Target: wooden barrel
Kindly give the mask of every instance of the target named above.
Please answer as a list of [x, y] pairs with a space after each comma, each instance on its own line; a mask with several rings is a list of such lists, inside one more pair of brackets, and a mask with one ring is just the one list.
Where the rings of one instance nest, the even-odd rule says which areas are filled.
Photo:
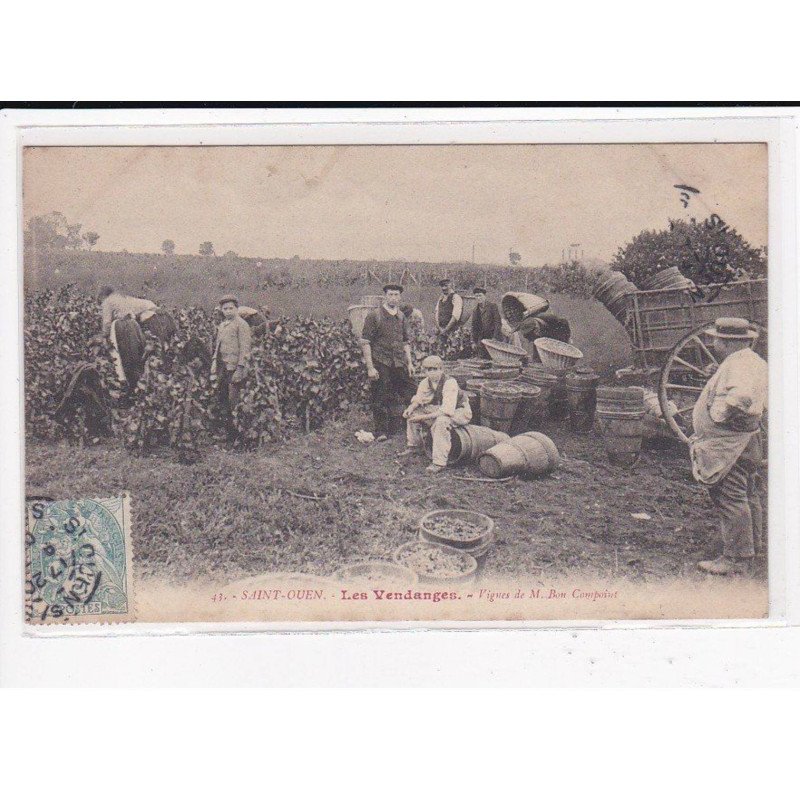
[[629, 468], [634, 466], [640, 457], [644, 428], [644, 410], [637, 412], [611, 412], [598, 410], [596, 416], [597, 426], [603, 437], [604, 447], [609, 460], [613, 465]]
[[627, 313], [627, 296], [637, 291], [637, 287], [618, 271], [614, 271], [599, 281], [593, 291], [593, 297], [603, 304], [620, 322], [624, 323]]
[[672, 289], [689, 289], [694, 288], [693, 282], [688, 278], [683, 275], [678, 267], [672, 266], [658, 271], [642, 282], [641, 289], [646, 291]]
[[511, 434], [515, 435], [535, 429], [547, 415], [547, 405], [541, 401], [542, 391], [541, 387], [529, 384], [520, 383], [521, 400], [512, 425]]
[[[450, 465], [461, 463], [466, 463], [477, 460], [482, 454], [495, 445], [509, 438], [508, 434], [482, 425], [472, 424], [464, 426], [456, 426], [451, 429], [451, 449], [447, 460]], [[432, 453], [432, 439], [429, 434], [425, 439], [426, 449], [430, 457]]]
[[465, 393], [469, 401], [472, 414], [472, 424], [480, 425], [480, 392], [478, 391], [467, 389]]
[[352, 305], [348, 307], [348, 314], [353, 332], [356, 337], [360, 339], [365, 321], [369, 313], [373, 307], [366, 305]]
[[516, 378], [520, 375], [520, 367], [495, 367], [493, 366], [482, 370], [481, 377], [487, 380], [497, 381], [504, 380], [512, 380]]
[[481, 415], [483, 423], [494, 430], [509, 433], [511, 429], [521, 398], [521, 392], [519, 387], [513, 383], [500, 381], [487, 381], [481, 388]]
[[596, 389], [596, 413], [639, 412], [644, 412], [644, 388], [636, 386], [631, 387], [600, 387]]
[[549, 437], [542, 433], [537, 431], [530, 431], [522, 435], [536, 440], [540, 442], [548, 453], [550, 460], [552, 469], [555, 469], [558, 465], [560, 461], [560, 454], [554, 442]]
[[590, 368], [580, 367], [568, 374], [565, 380], [565, 384], [571, 429], [575, 431], [588, 431], [592, 429], [596, 406], [596, 388], [600, 377]]
[[446, 374], [456, 380], [460, 389], [466, 390], [468, 382], [473, 378], [474, 374], [473, 370], [458, 367], [457, 367], [446, 370]]
[[[517, 474], [533, 477], [547, 474], [555, 468], [557, 461], [557, 450], [551, 440], [542, 434], [535, 436], [523, 434], [496, 445], [481, 456], [479, 463], [481, 471], [488, 476], [494, 478]], [[556, 459], [553, 458], [553, 450], [556, 454]], [[547, 439], [547, 445], [542, 439]]]

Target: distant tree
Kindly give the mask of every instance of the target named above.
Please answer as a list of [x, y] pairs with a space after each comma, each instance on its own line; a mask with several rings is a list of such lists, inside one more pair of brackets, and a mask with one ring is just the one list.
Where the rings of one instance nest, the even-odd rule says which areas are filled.
[[509, 251], [509, 261], [512, 266], [519, 264], [521, 260], [520, 254], [514, 251]]
[[688, 221], [671, 219], [667, 230], [641, 232], [630, 242], [619, 249], [610, 267], [620, 271], [635, 284], [639, 285], [647, 278], [664, 268], [675, 266], [686, 276], [699, 285], [726, 281], [731, 279], [766, 276], [767, 264], [764, 250], [753, 247], [733, 228], [727, 225], [718, 215], [714, 214], [702, 222], [692, 219]]
[[80, 234], [81, 224], [69, 224], [66, 218], [62, 213], [54, 211], [50, 214], [35, 216], [28, 221], [24, 235], [25, 245], [34, 244], [38, 247], [48, 247], [56, 249], [63, 249], [67, 248], [76, 249], [80, 247], [83, 241]]
[[205, 256], [210, 256], [214, 255], [214, 248], [212, 242], [206, 241], [202, 242], [199, 248], [199, 254]]
[[235, 251], [231, 250], [227, 250], [225, 254], [225, 257], [230, 258], [234, 258], [238, 257], [238, 255]]
[[86, 243], [90, 251], [100, 238], [98, 233], [90, 231], [83, 234], [82, 238]]
[[165, 255], [173, 255], [175, 251], [176, 246], [174, 240], [168, 239], [162, 242], [161, 248]]

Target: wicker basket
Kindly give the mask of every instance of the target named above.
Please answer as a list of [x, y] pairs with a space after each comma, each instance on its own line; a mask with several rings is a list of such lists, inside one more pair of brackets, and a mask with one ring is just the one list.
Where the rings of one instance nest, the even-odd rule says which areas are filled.
[[573, 367], [575, 363], [583, 357], [583, 353], [577, 348], [572, 345], [550, 338], [543, 337], [535, 340], [534, 343], [544, 366], [550, 369], [569, 369]]
[[528, 358], [527, 352], [522, 348], [491, 339], [483, 339], [482, 342], [488, 352], [494, 363], [504, 366], [521, 366]]

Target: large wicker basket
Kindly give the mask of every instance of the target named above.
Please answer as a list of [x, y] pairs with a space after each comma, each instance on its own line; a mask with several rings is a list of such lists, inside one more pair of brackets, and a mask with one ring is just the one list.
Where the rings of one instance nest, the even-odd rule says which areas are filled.
[[494, 363], [502, 365], [515, 366], [521, 366], [528, 358], [527, 352], [522, 348], [509, 344], [490, 339], [483, 339], [482, 343], [485, 347]]
[[535, 340], [534, 343], [544, 366], [550, 369], [569, 369], [573, 367], [576, 362], [583, 358], [583, 354], [577, 347], [551, 338], [543, 337]]

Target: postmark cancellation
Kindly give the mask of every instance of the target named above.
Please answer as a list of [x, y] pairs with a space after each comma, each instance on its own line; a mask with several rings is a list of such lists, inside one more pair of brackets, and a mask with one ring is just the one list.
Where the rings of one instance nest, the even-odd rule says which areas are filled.
[[129, 494], [109, 498], [28, 502], [25, 539], [25, 621], [31, 624], [130, 622], [135, 620], [131, 540], [130, 535], [131, 519]]

